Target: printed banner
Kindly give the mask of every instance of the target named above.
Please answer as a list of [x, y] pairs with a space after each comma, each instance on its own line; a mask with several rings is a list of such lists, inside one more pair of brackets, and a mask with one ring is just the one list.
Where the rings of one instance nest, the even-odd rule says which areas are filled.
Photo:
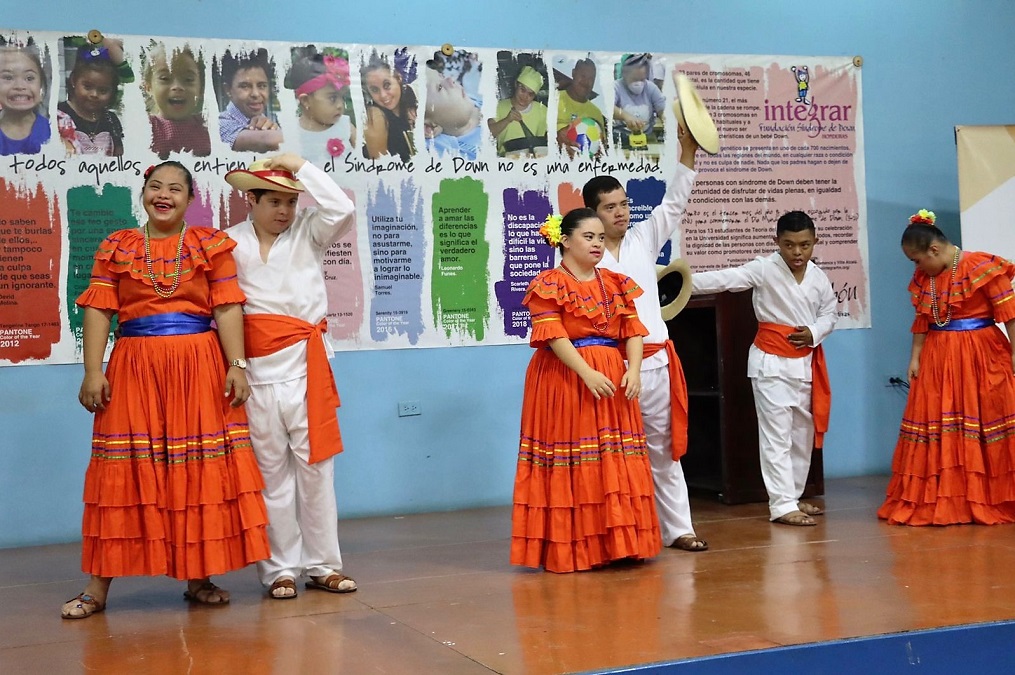
[[139, 198], [144, 168], [166, 158], [182, 161], [194, 174], [196, 197], [187, 213], [188, 223], [227, 228], [247, 218], [243, 197], [224, 182], [223, 175], [271, 152], [294, 151], [327, 171], [357, 203], [356, 227], [328, 251], [324, 264], [329, 296], [329, 339], [338, 350], [524, 343], [530, 326], [521, 300], [532, 276], [554, 264], [556, 254], [536, 233], [546, 216], [579, 205], [581, 185], [595, 174], [611, 173], [625, 185], [632, 203], [633, 227], [659, 203], [678, 163], [673, 74], [684, 71], [696, 85], [719, 127], [723, 148], [718, 155], [697, 154], [699, 174], [680, 235], [661, 252], [660, 264], [679, 252], [696, 270], [735, 265], [772, 251], [775, 221], [786, 210], [806, 210], [815, 220], [821, 241], [815, 256], [834, 283], [843, 328], [870, 326], [867, 264], [860, 69], [847, 58], [640, 54], [261, 42], [1, 31], [0, 49], [0, 365], [73, 362], [81, 360], [81, 313], [73, 301], [87, 285], [94, 248], [112, 230], [144, 224]]

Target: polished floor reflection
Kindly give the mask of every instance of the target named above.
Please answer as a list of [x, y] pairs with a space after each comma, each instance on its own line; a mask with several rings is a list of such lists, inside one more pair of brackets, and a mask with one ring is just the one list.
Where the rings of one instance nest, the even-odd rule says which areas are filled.
[[84, 621], [61, 621], [59, 605], [82, 589], [77, 545], [0, 550], [0, 673], [274, 673], [433, 673], [437, 674], [568, 673], [841, 638], [1015, 618], [1015, 526], [928, 528], [891, 527], [874, 518], [887, 478], [827, 480], [826, 513], [816, 528], [796, 528], [769, 524], [764, 504], [731, 507], [696, 498], [692, 506], [699, 534], [710, 541], [711, 551], [693, 554], [668, 549], [648, 563], [615, 565], [595, 572], [556, 575], [508, 566], [509, 509], [505, 508], [343, 521], [339, 527], [348, 573], [356, 578], [361, 590], [346, 596], [301, 589], [296, 601], [265, 600], [251, 568], [215, 580], [232, 591], [232, 604], [218, 608], [190, 606], [182, 601], [183, 585], [164, 578], [115, 581], [107, 611]]

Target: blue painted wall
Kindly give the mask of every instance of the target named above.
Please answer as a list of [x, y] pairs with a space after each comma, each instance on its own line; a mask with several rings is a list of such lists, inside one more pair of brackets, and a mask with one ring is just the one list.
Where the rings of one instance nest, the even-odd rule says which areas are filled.
[[[856, 0], [848, 4], [808, 0], [516, 0], [512, 2], [409, 0], [385, 3], [294, 0], [290, 2], [185, 0], [150, 4], [113, 0], [102, 4], [52, 0], [25, 4], [0, 17], [3, 28], [72, 32], [94, 27], [115, 34], [397, 44], [456, 45], [484, 47], [709, 53], [864, 56], [863, 97], [873, 329], [837, 332], [827, 343], [835, 400], [831, 432], [825, 442], [826, 477], [887, 473], [905, 397], [885, 386], [890, 376], [903, 374], [908, 360], [910, 309], [904, 292], [911, 267], [897, 247], [907, 216], [921, 206], [935, 210], [947, 233], [958, 238], [958, 193], [953, 127], [958, 124], [1015, 124], [1015, 39], [1015, 4], [1006, 0]], [[442, 510], [510, 502], [522, 381], [530, 349], [520, 346], [341, 353], [334, 360], [343, 399], [341, 423], [348, 450], [337, 460], [340, 513], [347, 516]], [[0, 368], [0, 548], [79, 539], [81, 485], [89, 451], [90, 417], [75, 403], [82, 367], [67, 365]], [[418, 398], [424, 410], [421, 417], [397, 418], [396, 402]]]

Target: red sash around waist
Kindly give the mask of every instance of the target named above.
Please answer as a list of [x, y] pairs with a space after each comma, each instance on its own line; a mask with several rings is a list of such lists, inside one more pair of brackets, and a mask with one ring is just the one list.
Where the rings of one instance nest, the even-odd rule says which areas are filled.
[[341, 405], [325, 346], [323, 336], [327, 329], [326, 319], [315, 325], [294, 317], [270, 314], [244, 314], [244, 332], [246, 356], [255, 358], [269, 355], [302, 341], [307, 341], [307, 399], [310, 452], [309, 463], [315, 463], [333, 456], [343, 450], [342, 442], [335, 409]]
[[758, 331], [753, 344], [766, 353], [789, 358], [801, 358], [813, 353], [812, 364], [812, 413], [815, 431], [814, 445], [818, 448], [823, 447], [823, 437], [828, 429], [831, 401], [830, 382], [821, 344], [815, 347], [805, 346], [799, 347], [789, 342], [787, 336], [797, 331], [796, 327], [767, 322], [759, 322]]
[[687, 451], [688, 441], [688, 395], [686, 382], [681, 364], [671, 339], [663, 343], [645, 343], [643, 357], [646, 359], [664, 349], [667, 353], [669, 362], [668, 367], [671, 395], [671, 453], [673, 461], [679, 461]]

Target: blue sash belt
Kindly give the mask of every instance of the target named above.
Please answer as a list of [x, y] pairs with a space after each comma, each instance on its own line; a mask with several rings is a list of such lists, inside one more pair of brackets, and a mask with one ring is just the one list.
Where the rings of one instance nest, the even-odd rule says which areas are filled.
[[949, 323], [944, 326], [938, 326], [933, 321], [929, 322], [929, 326], [930, 330], [939, 331], [971, 331], [993, 326], [996, 322], [991, 318], [967, 318], [963, 319], [952, 319]]
[[141, 317], [120, 323], [120, 333], [122, 337], [142, 337], [196, 334], [206, 332], [211, 329], [211, 317], [179, 312], [171, 312]]
[[577, 348], [580, 348], [590, 346], [601, 346], [616, 347], [619, 345], [618, 341], [614, 339], [596, 336], [586, 337], [572, 340], [572, 344]]

